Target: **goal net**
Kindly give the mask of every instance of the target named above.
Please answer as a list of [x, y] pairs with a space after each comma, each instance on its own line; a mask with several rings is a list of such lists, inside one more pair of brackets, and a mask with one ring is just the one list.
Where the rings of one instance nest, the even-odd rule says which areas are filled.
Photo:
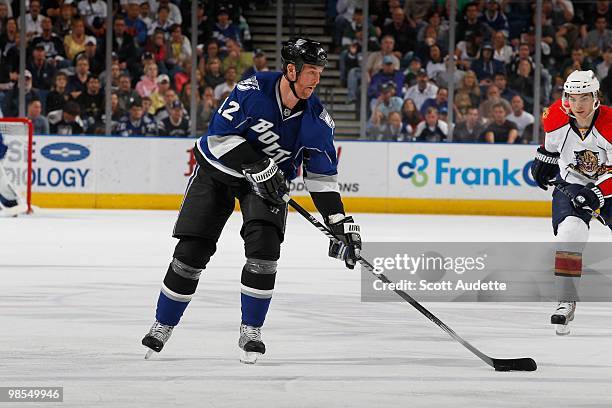
[[17, 200], [20, 208], [27, 212], [31, 211], [32, 158], [33, 144], [33, 129], [30, 120], [23, 118], [2, 118], [0, 121], [0, 132], [3, 142], [8, 148], [4, 157], [0, 162], [0, 192], [5, 200], [8, 198], [14, 198], [17, 194]]

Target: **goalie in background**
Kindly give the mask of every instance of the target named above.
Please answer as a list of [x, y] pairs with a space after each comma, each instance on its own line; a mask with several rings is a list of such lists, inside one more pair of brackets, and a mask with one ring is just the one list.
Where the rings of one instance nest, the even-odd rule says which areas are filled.
[[26, 213], [27, 207], [11, 183], [4, 169], [4, 160], [8, 151], [8, 147], [5, 143], [2, 135], [0, 132], [0, 216], [15, 216], [21, 213]]

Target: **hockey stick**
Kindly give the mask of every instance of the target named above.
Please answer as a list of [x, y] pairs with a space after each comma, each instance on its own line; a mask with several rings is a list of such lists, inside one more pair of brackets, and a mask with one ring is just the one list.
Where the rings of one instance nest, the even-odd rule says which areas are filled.
[[[551, 181], [552, 185], [563, 194], [571, 200], [573, 200], [575, 196], [568, 191], [565, 186], [564, 182], [558, 181]], [[593, 210], [581, 207], [581, 209], [589, 213], [594, 218], [598, 220], [602, 225], [607, 226], [607, 222], [600, 214]]]
[[[498, 359], [490, 357], [483, 353], [464, 339], [428, 310], [404, 291], [397, 289], [393, 291], [410, 304], [453, 338], [491, 367], [498, 371], [534, 371], [538, 368], [536, 362], [530, 358], [502, 359]], [[321, 231], [330, 239], [334, 241], [340, 241], [329, 228], [321, 223], [312, 215], [287, 195], [283, 197], [286, 202], [313, 225]], [[373, 265], [361, 256], [358, 260], [359, 263], [384, 283], [392, 283], [384, 274], [375, 272]]]

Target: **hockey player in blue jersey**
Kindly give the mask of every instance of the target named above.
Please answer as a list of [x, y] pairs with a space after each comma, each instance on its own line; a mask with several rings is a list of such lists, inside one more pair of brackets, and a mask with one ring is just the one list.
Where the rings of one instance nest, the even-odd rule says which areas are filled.
[[197, 165], [189, 181], [173, 234], [179, 240], [164, 279], [157, 303], [156, 320], [141, 344], [149, 348], [146, 358], [162, 350], [194, 294], [202, 272], [215, 251], [217, 241], [234, 207], [235, 198], [239, 199], [243, 220], [241, 235], [244, 241], [246, 261], [242, 269], [241, 284], [241, 320], [239, 340], [240, 361], [253, 364], [266, 350], [260, 333], [272, 298], [281, 244], [284, 238], [287, 206], [282, 197], [288, 193], [288, 181], [296, 177], [298, 169], [302, 165], [305, 183], [316, 207], [334, 233], [343, 240], [341, 244], [330, 243], [329, 256], [343, 260], [350, 269], [354, 269], [361, 246], [360, 234], [347, 232], [359, 230], [350, 216], [346, 216], [338, 189], [336, 151], [333, 144], [334, 122], [317, 97], [313, 94], [327, 61], [327, 55], [319, 43], [299, 37], [284, 43], [281, 53], [283, 73], [262, 72], [240, 82], [214, 115], [210, 123], [208, 133], [197, 141], [195, 151]]

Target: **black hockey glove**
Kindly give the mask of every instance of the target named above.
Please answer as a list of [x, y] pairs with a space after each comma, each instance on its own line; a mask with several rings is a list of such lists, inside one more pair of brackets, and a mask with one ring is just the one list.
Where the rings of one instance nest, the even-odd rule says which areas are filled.
[[604, 205], [605, 201], [603, 194], [599, 188], [592, 183], [589, 183], [579, 191], [573, 198], [572, 203], [576, 208], [582, 208], [594, 211], [598, 209]]
[[329, 217], [328, 226], [332, 232], [341, 241], [335, 242], [330, 240], [328, 255], [333, 258], [344, 260], [347, 268], [353, 270], [360, 256], [361, 244], [360, 229], [351, 216], [347, 217], [342, 214], [334, 214]]
[[282, 198], [289, 190], [283, 173], [272, 159], [266, 157], [254, 163], [246, 165], [242, 165], [242, 169], [246, 179], [249, 182], [254, 193], [269, 202], [276, 205], [285, 203]]
[[541, 145], [537, 150], [537, 154], [531, 166], [531, 173], [538, 186], [544, 190], [547, 190], [550, 183], [556, 177], [559, 172], [558, 159], [560, 155], [558, 152], [549, 152]]

